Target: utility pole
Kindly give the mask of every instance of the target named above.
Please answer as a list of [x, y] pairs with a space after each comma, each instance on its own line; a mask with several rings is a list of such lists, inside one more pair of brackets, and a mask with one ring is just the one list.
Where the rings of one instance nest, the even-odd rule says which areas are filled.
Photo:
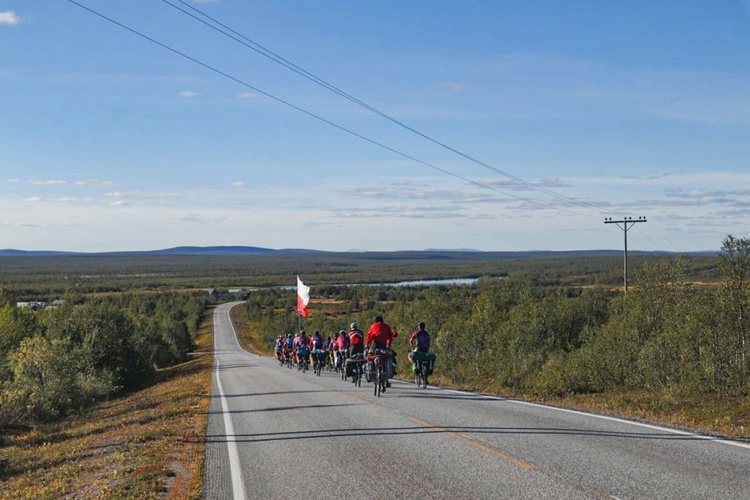
[[627, 233], [630, 228], [636, 223], [643, 222], [647, 222], [646, 217], [639, 217], [638, 219], [634, 219], [631, 217], [625, 217], [621, 220], [614, 220], [611, 218], [605, 218], [604, 224], [616, 224], [624, 233], [624, 292], [627, 293], [628, 289], [628, 256]]

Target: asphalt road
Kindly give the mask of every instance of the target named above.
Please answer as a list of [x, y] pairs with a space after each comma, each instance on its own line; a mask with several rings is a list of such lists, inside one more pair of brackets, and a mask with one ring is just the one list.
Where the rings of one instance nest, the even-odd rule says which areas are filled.
[[396, 382], [379, 398], [374, 397], [370, 383], [357, 388], [330, 371], [319, 377], [280, 367], [275, 361], [241, 351], [228, 317], [229, 304], [218, 307], [215, 314], [215, 341], [216, 357], [207, 438], [204, 497], [211, 499], [239, 498], [256, 499], [313, 498], [424, 498], [447, 499], [472, 498], [681, 498], [750, 498], [750, 445], [633, 422], [506, 399], [435, 388], [418, 389], [412, 384]]

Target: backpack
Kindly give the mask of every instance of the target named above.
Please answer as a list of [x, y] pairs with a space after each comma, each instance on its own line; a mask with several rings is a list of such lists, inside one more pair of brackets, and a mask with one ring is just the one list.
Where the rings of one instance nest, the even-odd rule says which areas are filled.
[[305, 341], [300, 341], [298, 345], [297, 350], [298, 354], [309, 354], [310, 350], [309, 345], [306, 338]]

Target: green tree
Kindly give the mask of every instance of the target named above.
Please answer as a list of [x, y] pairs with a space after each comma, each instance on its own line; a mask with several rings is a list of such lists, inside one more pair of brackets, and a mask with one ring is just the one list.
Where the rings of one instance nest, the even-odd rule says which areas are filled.
[[114, 389], [112, 377], [103, 372], [93, 375], [82, 372], [79, 365], [78, 349], [67, 339], [59, 338], [51, 340], [44, 336], [40, 335], [25, 339], [9, 358], [14, 377], [13, 384], [4, 393], [2, 397], [3, 402], [8, 404], [0, 417], [7, 421], [18, 420], [29, 417], [41, 420], [53, 420], [108, 394]]
[[750, 350], [748, 339], [748, 330], [749, 326], [748, 309], [750, 305], [750, 238], [737, 238], [729, 235], [723, 240], [722, 251], [718, 258], [718, 264], [722, 277], [721, 298], [732, 329], [734, 333], [734, 339], [727, 339], [734, 345], [735, 353], [734, 365], [741, 377], [746, 378], [749, 372]]

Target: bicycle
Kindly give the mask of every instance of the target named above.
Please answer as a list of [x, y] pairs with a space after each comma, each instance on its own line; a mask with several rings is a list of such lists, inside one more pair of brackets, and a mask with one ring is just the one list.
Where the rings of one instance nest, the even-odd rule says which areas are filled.
[[365, 359], [361, 358], [354, 361], [355, 366], [354, 385], [357, 387], [361, 387], [362, 377], [362, 369], [364, 364], [364, 360]]
[[280, 364], [283, 368], [285, 366], [289, 368], [292, 368], [293, 364], [293, 356], [291, 350], [284, 348], [281, 355]]
[[336, 353], [335, 362], [335, 367], [336, 371], [341, 373], [341, 379], [346, 381], [346, 362], [347, 360], [345, 351], [341, 350]]
[[414, 351], [409, 353], [409, 358], [412, 362], [413, 369], [415, 376], [415, 382], [418, 388], [421, 387], [426, 388], [428, 384], [428, 378], [433, 369], [436, 356], [432, 353], [423, 353]]
[[416, 361], [415, 379], [417, 387], [421, 387], [426, 388], [428, 383], [428, 377], [427, 373], [428, 361], [422, 360]]
[[298, 366], [298, 371], [303, 371], [301, 372], [306, 373], [309, 368], [309, 354], [298, 354], [299, 361]]
[[312, 354], [313, 356], [313, 369], [316, 376], [321, 376], [322, 369], [325, 362], [325, 356], [327, 356], [326, 351], [315, 352], [315, 349]]
[[374, 375], [373, 379], [374, 385], [374, 396], [379, 397], [382, 393], [386, 391], [387, 378], [385, 372], [385, 365], [392, 356], [392, 354], [382, 349], [376, 349], [373, 354], [366, 357], [366, 360], [373, 363], [374, 367]]

